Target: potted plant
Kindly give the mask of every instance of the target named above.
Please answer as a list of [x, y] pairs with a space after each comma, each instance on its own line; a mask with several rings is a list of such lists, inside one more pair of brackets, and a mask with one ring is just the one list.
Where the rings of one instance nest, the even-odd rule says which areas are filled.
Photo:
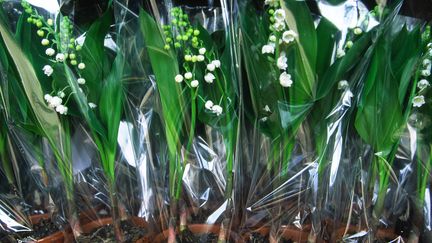
[[[151, 16], [144, 11], [140, 11], [140, 22], [151, 64], [155, 77], [161, 103], [161, 115], [164, 119], [166, 140], [168, 147], [170, 211], [169, 230], [164, 233], [170, 243], [178, 239], [185, 240], [194, 238], [190, 234], [189, 230], [196, 234], [210, 233], [220, 230], [217, 238], [223, 242], [227, 240], [230, 214], [232, 207], [234, 156], [236, 147], [238, 123], [237, 106], [237, 97], [235, 79], [235, 68], [231, 63], [231, 49], [229, 49], [232, 40], [229, 32], [222, 37], [225, 45], [225, 49], [219, 50], [216, 42], [212, 41], [213, 37], [199, 24], [192, 22], [186, 11], [179, 7], [169, 8], [170, 21], [161, 27]], [[226, 159], [226, 183], [223, 188], [226, 202], [221, 207], [224, 213], [222, 222], [220, 227], [214, 228], [205, 227], [199, 231], [194, 229], [199, 225], [187, 225], [187, 212], [182, 198], [183, 176], [188, 163], [197, 146], [194, 142], [199, 134], [197, 129], [202, 126], [208, 126], [218, 131], [222, 136], [222, 143], [225, 151], [224, 162]], [[180, 214], [179, 236], [175, 236], [178, 214]], [[154, 11], [158, 6], [152, 5]], [[157, 11], [154, 16], [159, 16]]]
[[[313, 158], [313, 154], [324, 150], [322, 142], [326, 139], [325, 118], [337, 103], [339, 96], [349, 93], [338, 90], [338, 85], [345, 75], [356, 66], [357, 59], [367, 47], [367, 42], [363, 41], [358, 44], [350, 43], [350, 52], [345, 53], [344, 46], [337, 37], [338, 30], [331, 22], [323, 17], [319, 18], [319, 24], [315, 27], [313, 17], [306, 3], [291, 1], [268, 1], [258, 5], [247, 1], [242, 3], [240, 17], [244, 65], [248, 81], [248, 91], [250, 95], [248, 119], [251, 128], [257, 128], [264, 136], [264, 143], [268, 152], [256, 146], [252, 152], [257, 160], [264, 158], [267, 170], [261, 174], [258, 166], [253, 172], [252, 181], [263, 185], [263, 195], [258, 198], [253, 197], [257, 192], [257, 186], [252, 186], [247, 210], [253, 214], [268, 214], [270, 238], [274, 242], [280, 238], [280, 234], [287, 231], [280, 227], [281, 222], [293, 220], [301, 210], [308, 210], [293, 202], [305, 200], [308, 188], [305, 184], [308, 180], [307, 172], [313, 175], [314, 167], [303, 163]], [[292, 237], [300, 237], [293, 240], [306, 240], [304, 236], [309, 234], [310, 229], [305, 222]], [[316, 142], [316, 150], [312, 150], [312, 141]], [[283, 214], [284, 210], [290, 210], [290, 215]], [[273, 184], [272, 188], [268, 187], [269, 182]], [[307, 219], [305, 214], [301, 220]], [[254, 227], [262, 227], [261, 223]], [[283, 236], [290, 238], [289, 234]]]

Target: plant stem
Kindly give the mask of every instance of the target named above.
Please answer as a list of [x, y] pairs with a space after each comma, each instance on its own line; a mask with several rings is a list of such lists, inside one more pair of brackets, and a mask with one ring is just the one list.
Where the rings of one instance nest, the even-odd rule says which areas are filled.
[[[376, 161], [378, 170], [379, 180], [379, 187], [378, 191], [377, 202], [374, 208], [374, 212], [375, 216], [380, 216], [382, 213], [384, 205], [387, 189], [388, 188], [390, 172], [388, 171], [392, 168], [387, 168], [393, 165], [393, 162], [400, 142], [396, 142], [393, 146], [391, 151], [387, 158], [388, 159], [381, 158], [383, 157], [378, 157], [378, 160]], [[386, 164], [388, 163], [388, 167]]]
[[421, 205], [423, 204], [425, 200], [425, 196], [427, 185], [427, 183], [430, 177], [429, 177], [432, 165], [432, 145], [430, 145], [430, 153], [428, 161], [426, 163], [426, 168], [419, 170], [421, 175], [420, 189], [419, 196], [420, 201]]
[[77, 238], [81, 235], [82, 231], [79, 220], [78, 214], [76, 208], [75, 200], [73, 192], [73, 190], [67, 189], [66, 191], [67, 203], [69, 223], [71, 227], [72, 231], [74, 237]]
[[119, 211], [118, 200], [115, 187], [115, 181], [109, 179], [108, 182], [110, 201], [111, 199], [111, 213], [114, 231], [115, 237], [117, 242], [123, 242], [124, 236], [123, 238], [123, 234], [121, 230], [121, 225]]

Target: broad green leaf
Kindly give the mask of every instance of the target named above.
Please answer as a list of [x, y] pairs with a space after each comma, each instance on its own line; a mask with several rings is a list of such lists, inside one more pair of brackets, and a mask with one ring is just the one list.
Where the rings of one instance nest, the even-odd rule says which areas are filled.
[[165, 129], [166, 137], [170, 154], [170, 161], [175, 160], [176, 153], [179, 146], [179, 135], [183, 122], [184, 102], [182, 99], [182, 92], [179, 85], [175, 81], [175, 77], [179, 72], [177, 58], [172, 50], [165, 50], [164, 48], [165, 42], [160, 28], [151, 16], [143, 10], [140, 10], [140, 22], [141, 34], [143, 34], [147, 50], [155, 76], [161, 102], [162, 106], [163, 117], [165, 122]]
[[[86, 67], [82, 72], [82, 76], [86, 79], [86, 86], [92, 91], [100, 90], [103, 82], [101, 80], [109, 74], [110, 70], [110, 62], [108, 58], [109, 50], [104, 47], [104, 42], [112, 21], [112, 11], [106, 11], [106, 13], [92, 24], [86, 34], [86, 38], [81, 51], [82, 61], [85, 63]], [[92, 102], [96, 102], [102, 93], [100, 92], [90, 92], [88, 99]]]
[[43, 93], [37, 77], [32, 65], [26, 57], [2, 22], [0, 22], [0, 34], [14, 63], [16, 68], [29, 103], [41, 128], [50, 141], [55, 144], [54, 140], [59, 142], [63, 135], [62, 132], [61, 125], [57, 116], [56, 112], [48, 107], [43, 99]]
[[318, 78], [322, 78], [323, 74], [327, 71], [330, 66], [332, 57], [336, 42], [336, 34], [339, 30], [329, 21], [326, 18], [322, 17], [317, 27], [317, 51], [318, 49], [317, 57], [317, 61], [316, 74]]
[[98, 108], [101, 121], [106, 129], [107, 139], [106, 137], [105, 153], [107, 153], [107, 161], [104, 162], [107, 163], [103, 166], [108, 169], [110, 178], [114, 182], [115, 170], [115, 157], [117, 149], [117, 144], [118, 132], [123, 111], [123, 102], [124, 98], [122, 82], [124, 65], [124, 58], [120, 53], [116, 58], [113, 64], [111, 73], [108, 76], [101, 91], [103, 95], [101, 97]]
[[[241, 35], [242, 39], [241, 50], [243, 54], [243, 58], [247, 76], [247, 87], [249, 90], [251, 105], [246, 107], [246, 115], [251, 115], [254, 117], [258, 117], [263, 116], [263, 108], [267, 105], [276, 104], [278, 97], [278, 93], [279, 87], [275, 85], [278, 79], [277, 74], [275, 71], [274, 63], [270, 63], [264, 55], [261, 55], [261, 49], [263, 45], [267, 43], [267, 39], [268, 34], [263, 25], [262, 20], [258, 16], [255, 9], [249, 4], [243, 3], [246, 5], [241, 7], [242, 10], [240, 18], [241, 22]], [[247, 107], [253, 107], [249, 111]]]
[[371, 54], [367, 50], [371, 47], [372, 35], [376, 32], [372, 30], [366, 33], [354, 43], [353, 47], [348, 51], [344, 57], [334, 63], [327, 71], [319, 81], [317, 85], [317, 99], [320, 99], [326, 96], [331, 89], [338, 82], [347, 77], [347, 73], [351, 70], [353, 70], [359, 62], [360, 59], [368, 58], [370, 57], [365, 57]]
[[395, 78], [399, 81], [399, 85], [398, 96], [400, 104], [403, 105], [406, 100], [409, 87], [413, 80], [412, 79], [414, 73], [415, 73], [421, 54], [421, 35], [419, 27], [417, 27], [410, 31], [404, 26], [397, 36], [390, 35], [392, 36], [388, 37], [393, 40], [392, 49], [392, 70], [394, 70]]
[[317, 37], [313, 19], [309, 9], [304, 1], [280, 0], [281, 6], [285, 11], [286, 15], [286, 21], [289, 28], [299, 34], [296, 43], [297, 41], [298, 52], [296, 56], [297, 62], [296, 69], [298, 73], [297, 78], [297, 84], [299, 81], [304, 93], [310, 97], [299, 97], [299, 100], [315, 97], [316, 66], [317, 60]]
[[389, 154], [393, 144], [398, 140], [398, 135], [403, 124], [402, 108], [399, 102], [394, 102], [399, 99], [397, 92], [388, 92], [388, 90], [397, 90], [398, 86], [394, 79], [391, 71], [389, 47], [383, 39], [380, 39], [374, 53], [372, 61], [368, 70], [362, 95], [359, 103], [355, 121], [355, 126], [360, 136], [369, 144], [373, 146], [375, 152], [382, 152], [384, 157]]

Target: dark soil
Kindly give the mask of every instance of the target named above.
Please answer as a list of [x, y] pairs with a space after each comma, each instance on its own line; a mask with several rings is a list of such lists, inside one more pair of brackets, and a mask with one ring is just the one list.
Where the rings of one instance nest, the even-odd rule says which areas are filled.
[[[199, 234], [194, 234], [188, 229], [187, 229], [183, 231], [178, 235], [176, 237], [177, 242], [182, 243], [217, 243], [218, 241], [218, 235], [216, 234], [211, 233]], [[233, 241], [228, 241], [233, 243], [235, 242]]]
[[[268, 236], [263, 236], [263, 235], [256, 232], [252, 232], [246, 242], [251, 243], [269, 243], [269, 241]], [[293, 243], [293, 241], [291, 240], [282, 239], [278, 242], [285, 243]]]
[[25, 242], [32, 242], [30, 241], [41, 239], [55, 233], [59, 231], [59, 229], [51, 220], [47, 219], [41, 219], [38, 224], [33, 225], [33, 230], [35, 231], [26, 232], [22, 232], [14, 234], [10, 234], [3, 237], [0, 234], [0, 242], [4, 243], [15, 242], [19, 239], [20, 241]]
[[[106, 226], [99, 228], [88, 234], [84, 234], [75, 241], [78, 243], [116, 243], [113, 227], [112, 225], [106, 225]], [[146, 230], [140, 227], [134, 225], [129, 221], [121, 221], [121, 227], [125, 240], [124, 242], [129, 243], [133, 243], [142, 238], [146, 234]]]

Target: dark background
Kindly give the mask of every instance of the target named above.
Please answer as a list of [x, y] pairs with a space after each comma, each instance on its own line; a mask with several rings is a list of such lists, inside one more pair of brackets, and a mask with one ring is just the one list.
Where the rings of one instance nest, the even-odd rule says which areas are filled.
[[[102, 15], [103, 11], [107, 5], [108, 0], [67, 0], [63, 2], [62, 8], [62, 12], [68, 13], [70, 14], [74, 9], [75, 21], [78, 24], [85, 24], [92, 21]], [[422, 19], [431, 22], [432, 20], [432, 0], [405, 0], [400, 14]], [[219, 6], [219, 0], [172, 0], [177, 4], [187, 4], [193, 6]], [[376, 4], [374, 0], [362, 0], [368, 7], [369, 9], [373, 9]], [[312, 0], [306, 0], [313, 11], [316, 11], [316, 2]], [[147, 2], [150, 0], [131, 0], [130, 3], [135, 2], [137, 6], [142, 2]], [[265, 0], [257, 0], [256, 1], [262, 2]], [[392, 0], [388, 0], [388, 2], [392, 2]]]

